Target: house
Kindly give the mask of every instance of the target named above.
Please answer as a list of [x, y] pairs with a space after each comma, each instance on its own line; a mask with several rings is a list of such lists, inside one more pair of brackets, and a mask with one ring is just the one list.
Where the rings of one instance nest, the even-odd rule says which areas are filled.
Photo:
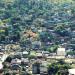
[[41, 45], [41, 42], [39, 41], [36, 41], [32, 42], [32, 48], [37, 50], [40, 49]]
[[56, 56], [56, 53], [50, 53], [50, 56]]
[[75, 30], [71, 32], [72, 38], [75, 38]]
[[69, 74], [70, 75], [75, 75], [75, 69], [70, 69], [68, 70]]
[[47, 68], [48, 62], [46, 61], [42, 61], [40, 67], [40, 74], [43, 75], [47, 75]]
[[5, 50], [5, 45], [1, 44], [0, 45], [0, 52], [4, 52]]
[[2, 52], [0, 52], [0, 61], [2, 61], [2, 58], [4, 53]]
[[40, 63], [34, 63], [32, 66], [32, 73], [35, 74], [40, 74]]
[[22, 55], [24, 58], [28, 57], [29, 53], [30, 52], [24, 51], [23, 50]]
[[27, 51], [23, 51], [23, 54], [28, 55], [28, 52]]
[[57, 50], [57, 56], [65, 56], [66, 55], [66, 51], [65, 48], [59, 47]]
[[29, 62], [28, 58], [21, 58], [21, 65], [28, 66]]
[[12, 59], [11, 64], [21, 64], [21, 60], [17, 58], [16, 59]]
[[43, 56], [47, 57], [48, 56], [51, 54], [47, 51], [42, 51]]
[[37, 52], [36, 55], [37, 58], [42, 58], [43, 56], [43, 54], [39, 52]]
[[34, 74], [47, 75], [47, 68], [48, 62], [47, 61], [43, 61], [39, 59], [37, 59], [32, 65], [32, 73]]
[[48, 75], [47, 71], [46, 73], [44, 72], [45, 73], [40, 73], [40, 75]]
[[14, 54], [14, 58], [16, 58], [21, 59], [22, 55], [22, 52], [17, 52]]

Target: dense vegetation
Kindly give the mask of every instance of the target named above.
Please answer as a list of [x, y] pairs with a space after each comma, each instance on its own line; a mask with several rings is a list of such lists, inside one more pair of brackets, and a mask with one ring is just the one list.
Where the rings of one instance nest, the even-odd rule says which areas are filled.
[[[71, 48], [75, 49], [75, 42], [73, 40], [75, 36], [72, 36], [75, 34], [72, 34], [75, 29], [75, 21], [74, 23], [75, 15], [75, 9], [74, 9], [75, 7], [74, 0], [73, 1], [71, 0], [61, 0], [62, 2], [58, 1], [60, 0], [56, 0], [52, 2], [51, 1], [53, 0], [1, 0], [0, 3], [0, 43], [20, 43], [20, 45], [24, 47], [28, 48], [32, 49], [30, 48], [36, 49], [34, 48], [36, 47], [40, 48], [38, 49], [43, 48], [45, 51], [46, 49], [49, 50], [51, 53], [50, 49], [51, 51], [50, 45], [53, 45], [53, 48], [55, 45], [55, 47], [52, 51], [54, 50], [55, 52], [56, 47], [59, 45], [66, 43], [68, 48], [68, 46]], [[36, 41], [41, 42], [42, 45], [40, 46], [37, 45], [37, 43], [35, 44], [32, 43]], [[32, 45], [35, 45], [35, 47], [34, 46]]]
[[60, 61], [56, 63], [52, 63], [52, 64], [48, 66], [48, 71], [49, 75], [68, 75], [68, 69], [71, 68], [70, 65], [65, 63], [64, 61], [60, 60], [58, 60]]

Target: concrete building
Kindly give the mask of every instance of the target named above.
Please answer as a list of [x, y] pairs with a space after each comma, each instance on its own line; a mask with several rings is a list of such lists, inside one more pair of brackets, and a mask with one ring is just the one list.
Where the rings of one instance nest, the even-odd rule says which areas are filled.
[[70, 69], [68, 70], [69, 74], [70, 75], [75, 75], [75, 69]]
[[23, 50], [22, 55], [25, 59], [26, 58], [28, 57], [29, 53], [30, 52], [24, 51]]
[[11, 62], [11, 64], [21, 64], [21, 60], [16, 58], [15, 60], [14, 58]]
[[40, 64], [38, 63], [34, 63], [32, 66], [32, 73], [35, 74], [40, 74]]
[[60, 56], [65, 56], [66, 55], [66, 51], [65, 48], [61, 48], [61, 47], [57, 49], [57, 55]]

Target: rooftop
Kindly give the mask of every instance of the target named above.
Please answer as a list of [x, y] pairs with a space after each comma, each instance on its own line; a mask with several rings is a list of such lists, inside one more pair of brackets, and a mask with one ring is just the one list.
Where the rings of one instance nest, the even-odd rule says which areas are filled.
[[75, 69], [69, 69], [68, 72], [69, 70], [69, 74], [71, 74], [75, 75]]

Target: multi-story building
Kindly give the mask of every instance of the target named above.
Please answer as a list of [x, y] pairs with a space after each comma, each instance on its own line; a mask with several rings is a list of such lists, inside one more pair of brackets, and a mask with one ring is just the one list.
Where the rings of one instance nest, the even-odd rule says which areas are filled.
[[66, 51], [65, 48], [61, 48], [61, 47], [57, 49], [57, 55], [60, 56], [65, 56], [66, 55]]

